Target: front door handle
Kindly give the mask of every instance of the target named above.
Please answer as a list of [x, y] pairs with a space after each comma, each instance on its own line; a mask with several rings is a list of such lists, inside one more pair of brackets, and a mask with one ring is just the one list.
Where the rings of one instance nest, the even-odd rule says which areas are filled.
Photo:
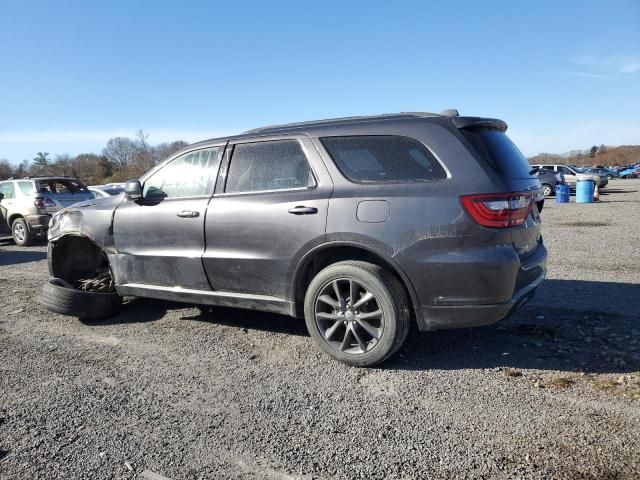
[[300, 206], [296, 206], [288, 210], [289, 213], [296, 215], [302, 215], [317, 214], [318, 210], [317, 208], [313, 207]]
[[199, 211], [183, 210], [177, 213], [177, 216], [183, 218], [194, 218], [199, 216]]

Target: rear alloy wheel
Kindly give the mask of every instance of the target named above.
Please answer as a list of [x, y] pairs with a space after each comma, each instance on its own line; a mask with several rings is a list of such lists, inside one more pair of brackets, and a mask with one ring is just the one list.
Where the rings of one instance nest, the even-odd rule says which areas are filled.
[[547, 184], [543, 184], [542, 186], [543, 190], [543, 194], [547, 197], [552, 195], [553, 191], [553, 189], [551, 185]]
[[28, 246], [32, 244], [34, 239], [33, 235], [30, 231], [25, 220], [22, 218], [17, 218], [12, 225], [12, 233], [15, 243], [20, 246]]
[[403, 343], [408, 332], [410, 319], [407, 296], [398, 280], [388, 272], [378, 266], [364, 262], [349, 261], [337, 263], [322, 270], [313, 280], [308, 288], [305, 300], [305, 320], [310, 334], [319, 347], [335, 359], [347, 364], [357, 366], [371, 366], [383, 361], [398, 350]]

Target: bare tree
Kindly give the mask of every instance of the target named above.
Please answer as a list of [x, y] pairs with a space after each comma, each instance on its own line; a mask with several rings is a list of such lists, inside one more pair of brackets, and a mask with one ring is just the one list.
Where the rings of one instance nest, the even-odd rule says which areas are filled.
[[186, 147], [188, 143], [180, 140], [169, 143], [162, 143], [158, 145], [153, 148], [153, 160], [155, 165], [159, 164], [170, 156]]
[[55, 156], [55, 160], [50, 169], [57, 175], [65, 176], [72, 175], [72, 162], [71, 157], [67, 154], [58, 154]]
[[0, 180], [4, 180], [13, 176], [13, 168], [12, 166], [7, 159], [0, 159]]
[[127, 168], [132, 164], [137, 150], [135, 141], [127, 137], [116, 137], [108, 140], [107, 144], [103, 150], [103, 154], [113, 165], [115, 171], [122, 171], [126, 173]]

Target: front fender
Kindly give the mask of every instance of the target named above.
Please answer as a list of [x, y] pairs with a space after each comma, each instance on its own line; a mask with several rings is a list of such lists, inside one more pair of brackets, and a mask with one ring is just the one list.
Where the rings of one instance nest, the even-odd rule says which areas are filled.
[[48, 232], [48, 241], [54, 243], [66, 236], [71, 235], [87, 237], [97, 246], [108, 253], [115, 253], [113, 238], [113, 221], [115, 210], [122, 200], [120, 196], [108, 198], [90, 200], [66, 208], [53, 215], [50, 221]]

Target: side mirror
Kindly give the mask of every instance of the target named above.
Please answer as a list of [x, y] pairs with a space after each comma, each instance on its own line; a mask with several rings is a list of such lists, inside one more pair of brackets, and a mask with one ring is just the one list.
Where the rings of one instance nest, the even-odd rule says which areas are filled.
[[139, 180], [135, 179], [134, 180], [130, 180], [126, 182], [124, 190], [125, 196], [128, 200], [138, 200], [142, 198], [142, 186]]
[[0, 193], [0, 200], [1, 202], [4, 197], [4, 194], [2, 193]]

